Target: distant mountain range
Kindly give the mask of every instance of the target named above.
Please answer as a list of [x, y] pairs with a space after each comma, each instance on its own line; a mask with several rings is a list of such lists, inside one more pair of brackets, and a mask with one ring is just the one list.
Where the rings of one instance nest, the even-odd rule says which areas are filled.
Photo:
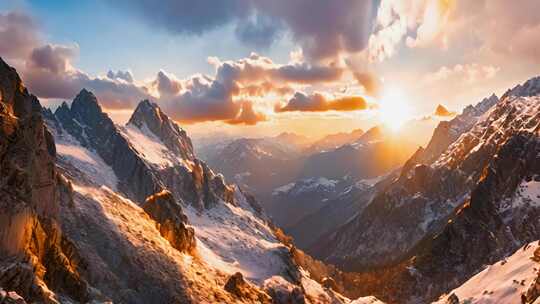
[[[254, 193], [277, 224], [286, 228], [293, 226], [304, 217], [322, 208], [333, 197], [362, 179], [371, 179], [387, 173], [403, 164], [418, 146], [405, 140], [382, 127], [377, 126], [364, 133], [361, 129], [348, 133], [340, 133], [326, 136], [314, 142], [301, 136], [285, 133], [275, 137], [257, 138], [241, 138], [204, 148], [203, 156], [210, 166], [223, 173], [227, 179], [233, 180], [242, 187]], [[315, 191], [303, 191], [302, 195], [289, 196], [287, 192], [278, 190], [297, 183], [296, 188], [303, 186]], [[320, 192], [316, 185], [306, 186], [307, 183], [317, 183], [319, 182], [332, 183], [340, 185]]]

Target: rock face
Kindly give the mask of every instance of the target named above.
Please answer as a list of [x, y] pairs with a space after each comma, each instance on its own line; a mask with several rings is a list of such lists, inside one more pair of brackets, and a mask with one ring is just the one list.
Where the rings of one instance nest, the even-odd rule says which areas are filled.
[[234, 295], [240, 299], [252, 301], [257, 301], [260, 303], [272, 303], [272, 299], [265, 293], [259, 290], [245, 281], [241, 273], [237, 272], [230, 277], [224, 287], [225, 290]]
[[169, 191], [165, 190], [148, 197], [142, 207], [149, 216], [156, 221], [159, 230], [162, 236], [170, 242], [173, 247], [180, 251], [191, 253], [195, 250], [196, 243], [194, 235], [194, 228], [186, 226], [188, 221], [187, 218], [183, 212], [181, 205], [175, 201], [173, 196]]
[[79, 272], [84, 271], [85, 263], [80, 260], [75, 246], [63, 234], [56, 221], [58, 213], [60, 194], [65, 186], [61, 181], [61, 176], [55, 171], [55, 147], [53, 138], [45, 126], [41, 114], [41, 107], [36, 97], [27, 92], [15, 70], [0, 59], [0, 198], [0, 275], [0, 286], [17, 293], [29, 301], [50, 302], [56, 301], [54, 295], [50, 290], [61, 290], [76, 301], [86, 301], [88, 297], [87, 283], [81, 278]]
[[530, 304], [535, 303], [536, 300], [540, 298], [540, 273], [538, 273], [538, 277], [532, 282], [531, 282], [530, 286], [527, 290], [522, 296], [522, 304]]

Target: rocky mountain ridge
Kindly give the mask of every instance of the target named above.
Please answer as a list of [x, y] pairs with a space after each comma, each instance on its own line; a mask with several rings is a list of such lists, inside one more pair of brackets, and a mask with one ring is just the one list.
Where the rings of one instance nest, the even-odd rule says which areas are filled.
[[[2, 228], [0, 266], [0, 283], [13, 299], [13, 291], [27, 300], [49, 303], [98, 302], [142, 303], [327, 303], [348, 303], [352, 301], [312, 280], [309, 273], [301, 269], [290, 255], [288, 247], [278, 240], [277, 233], [266, 219], [254, 198], [234, 185], [226, 184], [222, 176], [215, 173], [193, 155], [189, 138], [152, 103], [143, 101], [127, 126], [118, 126], [113, 123], [90, 92], [83, 90], [69, 106], [66, 102], [53, 113], [41, 107], [36, 98], [29, 95], [14, 71], [1, 61], [2, 122], [1, 147], [3, 177], [0, 190], [14, 198], [2, 201]], [[367, 303], [363, 298], [354, 303]], [[4, 250], [10, 255], [5, 259]]]
[[[391, 184], [380, 191], [360, 215], [332, 235], [328, 243], [320, 242], [318, 249], [324, 259], [345, 269], [360, 271], [366, 281], [373, 280], [373, 285], [363, 284], [365, 294], [374, 294], [391, 303], [413, 303], [431, 300], [456, 287], [481, 269], [483, 265], [495, 262], [527, 243], [537, 240], [540, 234], [538, 223], [540, 197], [536, 194], [539, 158], [540, 96], [529, 95], [537, 89], [533, 79], [518, 88], [525, 88], [525, 96], [506, 93], [497, 103], [493, 97], [481, 101], [479, 112], [470, 107], [443, 128], [435, 130], [430, 149], [421, 149], [406, 163], [401, 173]], [[469, 124], [459, 123], [464, 133], [455, 135], [443, 130], [457, 130], [447, 126], [464, 118], [463, 114], [474, 118], [474, 122]], [[448, 143], [453, 136], [457, 140]]]

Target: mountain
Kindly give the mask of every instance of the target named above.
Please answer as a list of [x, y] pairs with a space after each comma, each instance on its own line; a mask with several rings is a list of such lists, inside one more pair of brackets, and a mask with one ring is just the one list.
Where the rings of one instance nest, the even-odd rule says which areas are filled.
[[[283, 241], [278, 231], [269, 222], [254, 198], [234, 185], [229, 184], [194, 155], [189, 136], [153, 103], [142, 100], [125, 126], [114, 125], [91, 92], [82, 90], [70, 105], [64, 103], [54, 112], [41, 108], [38, 100], [27, 92], [15, 71], [0, 60], [1, 119], [0, 148], [2, 163], [0, 225], [0, 296], [40, 303], [215, 303], [349, 303], [353, 302], [314, 280], [308, 272], [301, 269], [291, 252], [293, 245]], [[373, 298], [358, 299], [353, 303], [371, 303]]]
[[[372, 193], [364, 191], [364, 184], [401, 166], [417, 146], [405, 140], [398, 134], [378, 126], [365, 131], [358, 130], [344, 135], [340, 134], [329, 136], [333, 143], [341, 141], [346, 143], [336, 148], [320, 152], [312, 147], [305, 149], [305, 138], [285, 133], [275, 137], [257, 138], [253, 139], [245, 138], [237, 139], [215, 147], [214, 152], [206, 155], [209, 165], [224, 174], [227, 179], [233, 180], [244, 189], [248, 190], [258, 197], [265, 211], [271, 216], [272, 220], [297, 240], [296, 244], [304, 248], [318, 239], [318, 237], [341, 224], [343, 220], [337, 215], [350, 214], [356, 204], [346, 198], [353, 196], [363, 200]], [[326, 212], [336, 215], [321, 224], [316, 223], [320, 218], [317, 214], [336, 200], [341, 201], [335, 204], [337, 209]], [[301, 222], [311, 225], [293, 228]], [[329, 140], [324, 140], [314, 145], [327, 144]]]
[[310, 145], [308, 149], [308, 153], [311, 154], [319, 152], [323, 152], [329, 150], [333, 150], [341, 146], [355, 141], [359, 139], [364, 133], [364, 131], [360, 129], [356, 129], [348, 133], [344, 132], [327, 135]]
[[277, 138], [240, 138], [228, 143], [221, 147], [217, 147], [213, 152], [206, 155], [206, 160], [211, 167], [223, 173], [226, 178], [234, 181], [241, 186], [257, 194], [271, 192], [273, 188], [285, 181], [291, 180], [296, 176], [301, 164], [298, 160], [301, 156], [301, 149], [295, 145]]
[[53, 137], [46, 127], [41, 114], [41, 107], [37, 98], [28, 92], [15, 70], [9, 66], [0, 58], [0, 169], [2, 173], [0, 177], [0, 285], [8, 298], [21, 300], [20, 295], [31, 301], [54, 303], [56, 297], [50, 290], [60, 290], [75, 301], [84, 302], [89, 298], [88, 283], [78, 274], [86, 265], [80, 261], [78, 249], [64, 233], [59, 223], [60, 209], [60, 201], [64, 200], [70, 191], [69, 184], [55, 167], [56, 150]]
[[323, 236], [335, 231], [344, 224], [361, 212], [368, 204], [377, 190], [387, 183], [389, 176], [396, 174], [392, 172], [387, 175], [372, 179], [354, 180], [348, 177], [340, 181], [338, 185], [332, 192], [328, 192], [321, 196], [313, 197], [313, 194], [308, 192], [297, 197], [292, 196], [276, 197], [281, 200], [281, 205], [283, 209], [286, 205], [289, 210], [303, 207], [304, 213], [296, 218], [290, 225], [285, 227], [284, 231], [290, 234], [294, 239], [295, 244], [300, 248], [309, 250], [314, 245], [318, 243]]
[[540, 235], [539, 215], [540, 206], [537, 194], [540, 157], [540, 95], [540, 78], [534, 78], [502, 95], [500, 100], [492, 97], [465, 111], [445, 126], [436, 129], [434, 137], [426, 149], [419, 149], [403, 168], [399, 176], [388, 186], [377, 193], [363, 212], [336, 231], [317, 243], [309, 252], [348, 271], [358, 271], [373, 279], [373, 285], [363, 284], [365, 294], [374, 294], [391, 303], [402, 303], [433, 300], [441, 294], [454, 288], [482, 269], [483, 265], [495, 262], [525, 244], [538, 239]]
[[[463, 284], [450, 292], [436, 303], [443, 304], [448, 303], [452, 298], [455, 301], [464, 300], [471, 304], [488, 303], [538, 303], [540, 292], [540, 274], [538, 271], [540, 260], [540, 243], [536, 242], [527, 244], [520, 248], [510, 256], [488, 266]], [[525, 298], [525, 302], [522, 302], [522, 294]]]
[[357, 179], [370, 179], [381, 175], [401, 166], [412, 154], [416, 148], [416, 145], [406, 141], [398, 134], [394, 134], [379, 125], [370, 129], [355, 141], [331, 150], [313, 154], [307, 157], [301, 173], [301, 177], [323, 177], [331, 179], [338, 179], [348, 175]]

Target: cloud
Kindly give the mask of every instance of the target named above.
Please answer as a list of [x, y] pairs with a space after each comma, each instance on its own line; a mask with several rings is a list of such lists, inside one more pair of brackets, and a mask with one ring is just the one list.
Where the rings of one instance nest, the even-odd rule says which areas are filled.
[[233, 100], [233, 92], [221, 83], [206, 76], [196, 76], [185, 82], [185, 91], [176, 96], [171, 97], [168, 99], [159, 101], [165, 110], [173, 119], [188, 123], [193, 123], [205, 121], [211, 121], [228, 120], [236, 118], [242, 107]]
[[447, 47], [448, 38], [447, 33], [448, 25], [455, 10], [456, 0], [413, 0], [409, 1], [395, 0], [383, 0], [380, 6], [377, 16], [377, 25], [376, 29], [369, 39], [368, 56], [371, 61], [382, 61], [395, 55], [401, 43], [405, 41], [407, 46], [411, 48], [418, 47], [428, 47], [434, 45], [438, 45], [442, 47]]
[[354, 73], [354, 77], [358, 83], [359, 84], [363, 87], [367, 95], [373, 96], [377, 96], [380, 94], [381, 86], [382, 85], [376, 76], [375, 74], [369, 73], [363, 72], [365, 73]]
[[205, 0], [164, 0], [156, 2], [143, 0], [110, 0], [109, 2], [114, 6], [121, 8], [125, 12], [132, 13], [140, 18], [152, 26], [160, 27], [174, 33], [200, 35], [230, 22], [239, 18], [246, 18], [249, 14], [250, 9], [245, 0], [229, 0], [225, 1]]
[[240, 112], [234, 119], [228, 120], [224, 122], [235, 125], [237, 124], [254, 125], [260, 122], [267, 120], [267, 117], [262, 113], [256, 112], [253, 107], [253, 102], [243, 102]]
[[236, 27], [235, 33], [238, 38], [247, 45], [256, 47], [257, 48], [268, 48], [282, 36], [283, 27], [282, 23], [277, 20], [261, 14], [255, 14], [250, 18], [239, 21]]
[[39, 37], [37, 29], [37, 25], [31, 17], [22, 13], [16, 12], [8, 12], [6, 13], [0, 13], [0, 53], [4, 58], [15, 59], [19, 59], [22, 57], [26, 57], [39, 42]]
[[133, 83], [132, 75], [128, 72], [120, 72], [114, 73], [110, 71], [106, 77], [93, 77], [73, 67], [71, 62], [78, 52], [78, 46], [67, 46], [46, 44], [42, 46], [34, 48], [26, 60], [26, 64], [22, 69], [23, 78], [26, 84], [31, 90], [36, 95], [43, 98], [60, 99], [72, 99], [83, 87], [93, 91], [106, 108], [124, 108], [133, 107], [139, 100], [147, 98], [150, 96], [146, 87], [137, 85]]
[[45, 70], [55, 74], [64, 73], [71, 69], [71, 60], [75, 57], [78, 52], [78, 46], [69, 46], [46, 44], [46, 45], [39, 47], [33, 49], [27, 62], [29, 68]]
[[342, 52], [360, 52], [366, 47], [373, 25], [380, 1], [342, 0], [337, 6], [333, 1], [319, 0], [299, 0], [295, 1], [283, 0], [273, 1], [254, 1], [255, 6], [258, 10], [283, 21], [296, 40], [301, 44], [305, 54], [315, 60], [332, 58]]
[[321, 0], [275, 0], [271, 1], [251, 0], [231, 0], [225, 1], [203, 0], [196, 1], [190, 0], [163, 0], [156, 4], [143, 0], [126, 0], [114, 1], [110, 0], [111, 5], [120, 7], [124, 11], [134, 14], [152, 26], [158, 26], [173, 33], [199, 35], [223, 25], [230, 24], [236, 24], [236, 34], [240, 40], [250, 45], [269, 46], [284, 28], [301, 44], [305, 54], [315, 60], [334, 58], [341, 52], [358, 52], [365, 48], [372, 28], [380, 1], [356, 0], [342, 0], [337, 6], [333, 1]]
[[440, 104], [436, 107], [436, 108], [433, 114], [436, 116], [443, 117], [451, 117], [456, 115], [456, 112], [452, 111], [450, 111], [444, 106]]
[[123, 80], [127, 82], [132, 83], [134, 82], [134, 78], [131, 72], [129, 71], [120, 71], [114, 72], [111, 70], [109, 70], [107, 74], [107, 77], [112, 80]]
[[155, 80], [154, 84], [161, 98], [162, 97], [173, 96], [178, 94], [182, 90], [182, 85], [180, 81], [173, 75], [169, 75], [163, 71], [159, 71]]
[[264, 85], [266, 82], [265, 88], [269, 91], [276, 89], [275, 93], [282, 93], [284, 86], [289, 86], [295, 84], [310, 85], [335, 82], [340, 80], [344, 73], [344, 69], [333, 65], [323, 65], [311, 64], [304, 62], [300, 62], [285, 64], [276, 64], [269, 58], [253, 53], [248, 57], [232, 61], [221, 61], [215, 57], [209, 58], [209, 62], [216, 67], [216, 80], [231, 88], [236, 87], [240, 88], [252, 85]]
[[[182, 80], [173, 75], [160, 70], [154, 79], [149, 81], [137, 81], [130, 71], [108, 71], [105, 76], [92, 76], [75, 67], [73, 63], [79, 53], [79, 47], [75, 45], [61, 45], [45, 43], [38, 39], [33, 39], [25, 46], [26, 54], [17, 53], [18, 67], [26, 84], [33, 93], [42, 98], [53, 99], [72, 99], [81, 89], [85, 88], [93, 92], [104, 106], [111, 109], [128, 109], [134, 107], [141, 99], [152, 99], [159, 103], [170, 116], [179, 121], [189, 123], [195, 123], [207, 121], [222, 121], [226, 123], [251, 125], [267, 120], [267, 116], [257, 110], [257, 106], [272, 107], [273, 103], [267, 96], [281, 97], [290, 96], [300, 88], [316, 85], [335, 84], [342, 80], [345, 72], [344, 68], [336, 64], [296, 61], [285, 64], [274, 63], [270, 58], [253, 53], [249, 57], [236, 60], [222, 61], [216, 58], [209, 58], [208, 62], [215, 67], [215, 75], [196, 75]], [[365, 107], [365, 101], [358, 97], [350, 97], [328, 100], [323, 96], [322, 103], [309, 111], [351, 111]], [[267, 17], [256, 17], [253, 22], [271, 27], [271, 22], [265, 21]], [[290, 105], [280, 110], [284, 111], [293, 110], [293, 106], [299, 106], [293, 99], [298, 98], [298, 94], [291, 100]], [[29, 36], [40, 37], [36, 28], [28, 26]], [[34, 24], [31, 18], [20, 15], [17, 20], [23, 20], [29, 25]], [[308, 96], [313, 102], [320, 102], [319, 93]], [[192, 34], [208, 29], [195, 26]], [[255, 105], [260, 99], [262, 104]]]
[[458, 1], [456, 14], [458, 18], [451, 24], [453, 32], [449, 42], [460, 46], [464, 44], [469, 47], [469, 54], [475, 55], [479, 58], [488, 58], [493, 62], [502, 62], [506, 60], [514, 61], [519, 58], [520, 62], [540, 63], [540, 39], [540, 15], [538, 15], [538, 0], [522, 0], [517, 4], [511, 1], [499, 0], [479, 0], [477, 1]]
[[495, 77], [498, 72], [499, 72], [500, 68], [495, 66], [489, 65], [482, 65], [475, 63], [469, 64], [458, 64], [452, 67], [443, 66], [433, 73], [428, 74], [424, 76], [424, 82], [429, 84], [441, 81], [445, 81], [460, 82], [464, 80], [469, 83], [475, 83], [493, 78]]
[[276, 106], [275, 111], [280, 112], [300, 111], [309, 112], [322, 112], [334, 110], [335, 111], [349, 111], [364, 110], [368, 108], [368, 105], [364, 98], [357, 96], [350, 96], [333, 99], [328, 99], [321, 93], [306, 94], [298, 91], [284, 106]]

